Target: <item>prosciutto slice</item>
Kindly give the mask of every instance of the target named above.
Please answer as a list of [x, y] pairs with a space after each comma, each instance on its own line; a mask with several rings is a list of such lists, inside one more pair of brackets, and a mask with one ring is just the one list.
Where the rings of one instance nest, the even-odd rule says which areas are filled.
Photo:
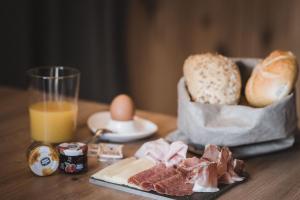
[[[234, 159], [233, 161], [232, 159], [230, 163], [228, 163], [228, 168], [227, 172], [223, 174], [224, 175], [219, 178], [219, 182], [225, 184], [231, 184], [237, 181], [243, 181], [244, 179], [244, 178], [239, 176], [238, 173], [241, 172], [239, 173], [243, 172], [244, 168], [244, 165], [240, 162], [244, 162], [243, 161]], [[239, 171], [235, 171], [234, 164], [236, 168], [236, 170], [238, 170]], [[235, 163], [238, 162], [239, 162], [239, 164]]]
[[217, 164], [214, 162], [212, 162], [206, 165], [202, 165], [199, 169], [197, 177], [193, 187], [193, 191], [196, 192], [214, 192], [219, 191], [218, 186], [218, 185]]
[[141, 158], [144, 157], [152, 160], [158, 163], [161, 162], [165, 161], [164, 160], [165, 155], [166, 155], [170, 148], [170, 146], [163, 138], [157, 140], [144, 143], [138, 150], [135, 154], [135, 157]]
[[194, 156], [195, 157], [185, 159], [185, 160], [181, 162], [178, 166], [179, 169], [185, 171], [191, 171], [195, 168], [201, 165], [202, 162], [204, 161], [206, 161], [200, 158], [198, 158]]
[[219, 156], [217, 162], [217, 167], [218, 177], [220, 177], [224, 175], [228, 170], [228, 166], [230, 163], [232, 158], [232, 154], [229, 149], [230, 148], [224, 147], [223, 147], [219, 153]]
[[148, 142], [142, 145], [142, 147], [136, 152], [135, 156], [139, 158], [145, 157], [154, 161], [158, 163], [162, 162], [163, 163], [168, 167], [176, 165], [186, 158], [186, 155], [188, 147], [187, 145], [180, 141], [173, 142], [171, 145], [167, 143], [164, 139], [159, 139], [157, 140]]
[[185, 176], [180, 173], [175, 175], [161, 181], [153, 185], [156, 192], [163, 194], [171, 195], [174, 196], [178, 196], [191, 195], [193, 192], [193, 184], [189, 183], [186, 183], [186, 179]]
[[188, 146], [182, 142], [180, 141], [176, 141], [171, 144], [169, 150], [166, 154], [164, 158], [164, 163], [165, 163], [167, 167], [179, 164], [180, 162], [186, 158], [186, 154], [188, 149]]
[[167, 167], [169, 168], [165, 168], [162, 170], [158, 171], [157, 170], [155, 174], [149, 177], [145, 180], [142, 183], [141, 181], [140, 187], [145, 190], [147, 191], [154, 190], [154, 184], [158, 183], [158, 182], [173, 176], [179, 173], [176, 169], [172, 167]]
[[192, 183], [194, 183], [199, 173], [199, 169], [203, 166], [207, 165], [211, 162], [207, 160], [202, 158], [192, 157], [193, 158], [188, 158], [179, 164], [177, 170], [179, 171], [186, 176], [187, 182]]
[[186, 158], [187, 149], [188, 149], [187, 145], [180, 141], [173, 142], [172, 144], [167, 143], [164, 139], [159, 139], [154, 141], [145, 143], [136, 153], [135, 156], [139, 158], [147, 158], [157, 162], [156, 166], [134, 175], [128, 179], [128, 183], [132, 184], [146, 191], [152, 190], [162, 194], [177, 196], [191, 195], [194, 192], [214, 192], [218, 191], [218, 183], [230, 184], [237, 181], [241, 181], [245, 178], [239, 176], [243, 173], [245, 165], [242, 160], [234, 159], [230, 150], [226, 147], [219, 148], [217, 145], [206, 145], [202, 158], [193, 157], [191, 158]]
[[147, 170], [141, 172], [133, 176], [132, 176], [128, 179], [128, 183], [133, 184], [139, 186], [141, 186], [139, 185], [150, 177], [154, 176], [158, 173], [165, 170], [165, 168], [166, 168], [164, 164], [159, 164]]
[[166, 167], [164, 164], [160, 164], [148, 170], [146, 170], [135, 175], [129, 178], [128, 181], [129, 183], [134, 184], [142, 188], [143, 190], [148, 191], [153, 190], [159, 193], [176, 196], [181, 196], [188, 195], [192, 194], [192, 190], [193, 184], [188, 183], [186, 182], [186, 178], [182, 173], [178, 171], [173, 167]]
[[233, 166], [233, 170], [238, 174], [242, 174], [244, 172], [245, 164], [243, 160], [235, 159], [234, 159], [232, 164]]
[[209, 144], [205, 146], [204, 152], [202, 156], [202, 157], [207, 159], [211, 161], [217, 162], [219, 157], [220, 151], [219, 147], [215, 145], [213, 145]]
[[230, 184], [235, 182], [244, 180], [245, 179], [241, 177], [237, 174], [239, 174], [243, 171], [244, 167], [243, 161], [235, 159], [232, 158], [232, 154], [228, 147], [224, 147], [220, 149], [218, 146], [214, 145], [206, 145], [203, 155], [203, 157], [204, 157], [209, 160], [217, 163], [217, 172], [220, 184], [221, 183], [226, 184]]

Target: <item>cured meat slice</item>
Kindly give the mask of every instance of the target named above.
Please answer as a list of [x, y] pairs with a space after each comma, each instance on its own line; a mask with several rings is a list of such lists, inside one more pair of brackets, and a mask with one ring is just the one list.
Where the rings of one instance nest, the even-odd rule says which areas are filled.
[[213, 162], [216, 162], [217, 164], [218, 177], [220, 177], [224, 175], [227, 171], [228, 166], [230, 163], [232, 159], [232, 154], [228, 147], [224, 147], [220, 149], [218, 146], [214, 145], [207, 145], [205, 148], [203, 156], [203, 158], [205, 158]]
[[148, 158], [155, 161], [156, 165], [152, 168], [131, 176], [128, 180], [129, 186], [136, 187], [148, 191], [153, 190], [159, 193], [176, 196], [190, 195], [194, 192], [214, 192], [218, 191], [218, 182], [228, 184], [244, 180], [241, 176], [245, 166], [243, 160], [234, 159], [231, 152], [228, 147], [224, 147], [220, 148], [215, 145], [206, 145], [202, 158], [193, 157], [191, 158], [186, 158], [187, 149], [187, 145], [180, 141], [174, 142], [171, 145], [163, 139], [145, 143], [136, 153], [135, 156], [139, 158]]
[[231, 172], [226, 172], [223, 176], [219, 178], [219, 183], [226, 184], [231, 184], [238, 181], [243, 181], [244, 179], [244, 178], [239, 176], [233, 172], [233, 174], [231, 170]]
[[191, 195], [193, 192], [192, 187], [193, 189], [193, 184], [187, 183], [186, 182], [185, 176], [184, 176], [180, 173], [175, 175], [161, 181], [153, 185], [156, 192], [163, 194], [165, 194], [174, 196], [178, 196]]
[[232, 164], [233, 166], [234, 171], [238, 174], [240, 175], [241, 174], [244, 172], [245, 164], [243, 160], [235, 159], [234, 159]]
[[218, 160], [220, 151], [218, 146], [210, 144], [209, 144], [205, 146], [204, 152], [202, 157], [207, 159], [211, 161], [217, 162]]
[[167, 143], [164, 139], [159, 139], [154, 141], [148, 142], [142, 145], [142, 147], [136, 152], [135, 156], [139, 158], [145, 157], [154, 161], [157, 163], [163, 162], [167, 167], [173, 166], [178, 164], [187, 157], [186, 156], [186, 155], [188, 147], [187, 145], [180, 141], [173, 142], [171, 145]]
[[196, 192], [215, 192], [219, 190], [218, 187], [218, 181], [217, 168], [217, 164], [214, 162], [209, 163], [209, 164], [201, 166], [196, 180], [193, 187], [193, 191]]
[[185, 159], [185, 160], [181, 162], [178, 166], [178, 168], [180, 168], [186, 171], [190, 171], [194, 169], [194, 168], [199, 166], [203, 160], [204, 159], [200, 159], [194, 156], [195, 157]]
[[227, 172], [225, 173], [218, 179], [219, 183], [224, 184], [231, 184], [235, 182], [230, 174], [230, 173]]
[[185, 160], [179, 164], [177, 170], [181, 172], [182, 174], [186, 176], [187, 182], [192, 183], [194, 183], [196, 178], [198, 177], [199, 170], [202, 166], [207, 165], [211, 162], [207, 160], [202, 158], [193, 157]]
[[144, 181], [148, 179], [149, 177], [154, 176], [161, 171], [162, 171], [166, 168], [164, 164], [159, 164], [147, 170], [141, 172], [132, 176], [128, 179], [128, 183], [133, 184], [138, 186]]
[[154, 190], [154, 184], [162, 180], [166, 179], [179, 173], [176, 169], [172, 167], [167, 167], [169, 168], [160, 169], [156, 170], [155, 174], [152, 175], [142, 182], [141, 181], [140, 187], [145, 190], [147, 191]]
[[228, 165], [229, 165], [232, 158], [232, 154], [229, 149], [228, 147], [223, 147], [220, 152], [219, 155], [217, 162], [217, 165], [218, 177], [220, 177], [225, 174], [225, 171], [226, 173], [228, 169]]
[[234, 181], [240, 181], [244, 180], [244, 178], [239, 176], [234, 170], [234, 168], [232, 164], [230, 163], [228, 166], [228, 172], [231, 176]]
[[135, 157], [141, 158], [145, 157], [154, 161], [158, 163], [164, 161], [164, 158], [167, 153], [169, 150], [170, 146], [163, 138], [157, 140], [144, 143], [138, 150], [135, 154]]
[[[231, 184], [237, 181], [243, 181], [244, 179], [244, 178], [239, 176], [235, 171], [234, 167], [234, 163], [238, 161], [231, 160], [231, 161], [232, 162], [228, 163], [228, 167], [227, 172], [226, 172], [219, 178], [219, 182], [225, 184]], [[235, 164], [238, 169], [238, 167], [241, 169], [239, 170], [243, 170], [242, 161], [241, 163], [239, 159], [239, 164]], [[240, 165], [242, 166], [238, 166], [239, 165]]]
[[166, 165], [168, 167], [179, 164], [182, 160], [186, 159], [186, 155], [188, 147], [187, 145], [180, 141], [176, 141], [171, 144], [170, 147], [169, 151], [167, 153], [164, 158], [164, 162]]

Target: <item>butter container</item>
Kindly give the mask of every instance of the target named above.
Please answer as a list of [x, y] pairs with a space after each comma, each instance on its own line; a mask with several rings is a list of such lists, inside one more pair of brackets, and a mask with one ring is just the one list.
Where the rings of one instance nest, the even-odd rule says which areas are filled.
[[31, 144], [32, 145], [28, 148], [27, 155], [27, 159], [30, 170], [36, 175], [41, 176], [47, 176], [52, 174], [57, 170], [59, 162], [59, 159], [58, 154], [56, 150], [52, 145], [39, 142], [35, 142]]

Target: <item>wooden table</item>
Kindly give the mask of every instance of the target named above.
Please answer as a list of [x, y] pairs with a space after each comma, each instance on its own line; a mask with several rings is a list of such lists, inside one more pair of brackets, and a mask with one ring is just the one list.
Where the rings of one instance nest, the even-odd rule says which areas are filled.
[[[89, 183], [88, 179], [90, 175], [98, 171], [104, 164], [97, 162], [94, 158], [89, 159], [89, 169], [87, 173], [79, 175], [68, 175], [57, 173], [48, 177], [38, 177], [33, 175], [27, 166], [26, 158], [25, 154], [28, 146], [30, 145], [29, 122], [27, 110], [27, 93], [23, 91], [1, 87], [0, 92], [0, 155], [1, 160], [0, 175], [0, 199], [107, 199], [111, 200], [118, 199], [145, 199], [145, 198], [118, 191], [97, 186]], [[249, 181], [232, 189], [218, 199], [300, 199], [300, 146], [298, 138], [294, 148], [281, 152], [249, 159], [246, 161], [247, 169], [251, 176]], [[87, 118], [93, 113], [99, 111], [107, 110], [107, 106], [91, 102], [84, 101], [80, 101], [79, 106], [79, 113], [77, 137], [76, 141], [82, 141], [92, 136], [86, 125]], [[158, 125], [159, 129], [158, 133], [147, 140], [151, 140], [165, 135], [176, 128], [176, 118], [171, 116], [160, 114], [141, 111], [138, 111], [137, 114], [154, 122]], [[129, 156], [133, 154], [142, 143], [146, 140], [129, 143], [125, 145], [125, 156]]]

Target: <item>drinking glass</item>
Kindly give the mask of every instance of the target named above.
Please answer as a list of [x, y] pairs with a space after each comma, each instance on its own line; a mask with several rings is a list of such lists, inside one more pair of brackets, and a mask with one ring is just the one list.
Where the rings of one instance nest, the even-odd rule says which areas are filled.
[[78, 104], [77, 106], [80, 77], [80, 72], [76, 69], [63, 66], [51, 66], [47, 67], [42, 67], [29, 69], [27, 73], [29, 77], [29, 85], [28, 89], [30, 97], [29, 98], [29, 109], [31, 136], [32, 140], [41, 142], [57, 144], [58, 143], [70, 141], [74, 136], [77, 120]]

